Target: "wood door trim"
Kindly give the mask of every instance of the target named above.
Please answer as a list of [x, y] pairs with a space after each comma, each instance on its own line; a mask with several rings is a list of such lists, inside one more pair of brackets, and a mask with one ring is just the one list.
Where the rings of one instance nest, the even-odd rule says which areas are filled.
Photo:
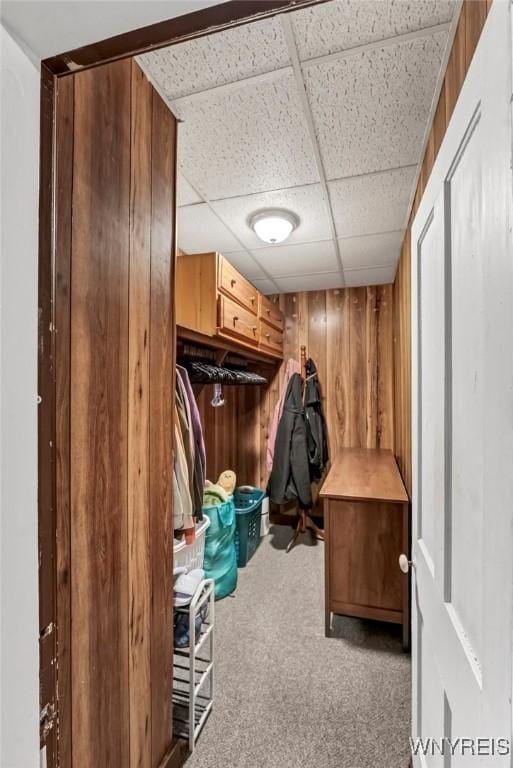
[[164, 47], [211, 34], [251, 22], [264, 19], [283, 12], [288, 12], [325, 2], [329, 0], [231, 0], [223, 3], [156, 23], [45, 59], [43, 64], [52, 75], [59, 76], [75, 72], [81, 69], [100, 65], [122, 58], [138, 55]]
[[[54, 115], [56, 79], [43, 67], [41, 81], [39, 231], [38, 322], [38, 537], [39, 561], [39, 618], [40, 640], [40, 709], [57, 705], [57, 634], [55, 630], [43, 638], [44, 630], [52, 621], [56, 626], [57, 591], [56, 574], [57, 549], [55, 533], [56, 529], [55, 505], [56, 491], [56, 457], [55, 453], [56, 413], [55, 351], [54, 316], [55, 276], [53, 231], [54, 149]], [[47, 730], [42, 722], [40, 729], [40, 744], [47, 747], [48, 766], [56, 765], [57, 757], [56, 726]], [[45, 646], [51, 642], [52, 664], [53, 674], [48, 676], [43, 675], [45, 664]]]
[[57, 92], [61, 107], [56, 116], [56, 175], [58, 183], [56, 194], [57, 208], [60, 214], [56, 217], [55, 288], [62, 294], [61, 299], [55, 303], [55, 323], [57, 332], [55, 339], [55, 377], [56, 437], [55, 444], [56, 458], [56, 493], [59, 503], [55, 505], [57, 550], [56, 555], [56, 597], [57, 635], [59, 652], [58, 663], [58, 700], [62, 710], [71, 713], [59, 721], [58, 742], [59, 765], [63, 768], [71, 768], [71, 715], [72, 710], [71, 687], [71, 539], [70, 516], [71, 494], [70, 470], [71, 448], [70, 419], [71, 397], [71, 285], [72, 207], [74, 92], [74, 80], [57, 81]]

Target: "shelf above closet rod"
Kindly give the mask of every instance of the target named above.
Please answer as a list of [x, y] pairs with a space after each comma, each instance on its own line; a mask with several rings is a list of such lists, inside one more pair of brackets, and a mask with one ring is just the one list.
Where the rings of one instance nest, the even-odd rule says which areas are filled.
[[198, 345], [211, 349], [235, 354], [240, 357], [245, 359], [264, 363], [270, 366], [275, 366], [281, 364], [282, 360], [275, 355], [266, 353], [265, 351], [255, 349], [238, 342], [233, 342], [223, 339], [206, 335], [182, 326], [177, 325], [177, 338], [178, 342], [192, 342]]

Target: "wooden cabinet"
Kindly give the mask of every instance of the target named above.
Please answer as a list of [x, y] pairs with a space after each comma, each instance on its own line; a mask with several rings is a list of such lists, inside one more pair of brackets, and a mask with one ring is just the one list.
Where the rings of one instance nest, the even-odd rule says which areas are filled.
[[392, 452], [388, 450], [360, 449], [347, 448], [340, 451], [333, 462], [320, 494], [324, 501], [325, 529], [325, 591], [326, 635], [330, 633], [331, 613], [403, 624], [403, 644], [407, 646], [409, 630], [409, 595], [408, 576], [402, 573], [398, 564], [400, 553], [409, 553], [409, 501]]
[[259, 291], [244, 277], [230, 263], [226, 258], [219, 256], [218, 261], [218, 289], [227, 296], [247, 309], [256, 316], [258, 311], [259, 301]]
[[179, 335], [191, 338], [192, 333], [246, 350], [255, 350], [259, 356], [282, 359], [283, 355], [283, 313], [275, 304], [262, 294], [220, 253], [213, 252], [201, 254], [180, 255], [177, 261], [176, 317]]
[[240, 339], [244, 342], [251, 344], [257, 344], [259, 336], [257, 317], [242, 306], [234, 301], [222, 295], [219, 298], [219, 324], [218, 329], [219, 333], [224, 334]]
[[259, 333], [260, 345], [260, 349], [268, 350], [277, 355], [283, 358], [283, 333], [270, 325], [260, 317]]
[[284, 316], [280, 309], [264, 295], [260, 295], [259, 314], [260, 319], [261, 319], [283, 333], [284, 325]]
[[216, 253], [205, 253], [207, 254], [179, 255], [177, 259], [176, 274], [176, 322], [178, 326], [209, 336], [215, 336], [217, 324], [217, 267], [218, 259]]

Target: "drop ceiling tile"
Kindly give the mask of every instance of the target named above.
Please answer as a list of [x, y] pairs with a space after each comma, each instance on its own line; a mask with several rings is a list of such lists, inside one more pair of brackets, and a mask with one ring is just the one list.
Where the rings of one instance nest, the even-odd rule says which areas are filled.
[[328, 182], [329, 191], [337, 235], [342, 237], [362, 235], [403, 229], [408, 211], [408, 205], [415, 176], [416, 168], [409, 167], [375, 174]]
[[292, 233], [286, 245], [309, 241], [318, 241], [330, 238], [331, 232], [329, 220], [320, 185], [312, 185], [216, 201], [211, 204], [218, 214], [244, 244], [252, 250], [266, 247], [249, 226], [248, 219], [254, 212], [264, 208], [275, 207], [288, 209], [297, 215], [300, 220], [299, 226]]
[[351, 238], [344, 238], [338, 240], [342, 262], [345, 269], [397, 265], [404, 236], [404, 231], [398, 231]]
[[177, 235], [178, 247], [188, 253], [197, 253], [214, 251], [227, 252], [240, 249], [240, 244], [209, 208], [207, 204], [198, 204], [177, 208]]
[[201, 202], [201, 198], [195, 191], [183, 175], [178, 171], [177, 178], [177, 205], [182, 206], [189, 205]]
[[283, 293], [301, 291], [322, 290], [333, 288], [342, 287], [343, 281], [340, 271], [328, 273], [316, 273], [292, 276], [276, 278], [276, 282]]
[[304, 60], [333, 53], [450, 21], [457, 3], [450, 0], [383, 0], [341, 0], [301, 10], [291, 15], [300, 58]]
[[276, 73], [262, 81], [236, 85], [225, 90], [211, 92], [180, 100], [174, 109], [185, 122], [180, 125], [178, 149], [181, 164], [187, 171], [188, 178], [212, 200], [239, 196], [270, 189], [280, 189], [313, 183], [319, 180], [309, 135], [293, 74]]
[[389, 21], [392, 35], [404, 33], [445, 23], [450, 22], [455, 12], [459, 10], [460, 5], [457, 0], [389, 0], [388, 9]]
[[174, 99], [221, 85], [274, 70], [290, 64], [287, 46], [279, 18], [275, 17], [185, 42], [142, 55], [138, 59], [144, 68], [159, 85], [161, 91], [170, 99]]
[[253, 285], [264, 294], [269, 295], [277, 293], [277, 288], [275, 284], [270, 280], [265, 278], [263, 279], [252, 279]]
[[235, 252], [223, 252], [223, 255], [245, 276], [250, 280], [254, 278], [265, 278], [265, 274], [259, 265], [251, 255], [246, 251], [239, 250]]
[[353, 287], [375, 285], [394, 283], [396, 271], [396, 265], [393, 266], [381, 267], [374, 269], [366, 269], [344, 270], [345, 283], [347, 287]]
[[294, 276], [314, 271], [319, 272], [333, 272], [339, 268], [334, 245], [332, 239], [324, 241], [282, 245], [254, 250], [253, 253], [255, 257], [267, 272], [277, 279], [281, 276]]
[[327, 178], [335, 179], [418, 163], [431, 104], [447, 38], [446, 31], [424, 37], [348, 56], [333, 61], [309, 67], [303, 70], [321, 153]]

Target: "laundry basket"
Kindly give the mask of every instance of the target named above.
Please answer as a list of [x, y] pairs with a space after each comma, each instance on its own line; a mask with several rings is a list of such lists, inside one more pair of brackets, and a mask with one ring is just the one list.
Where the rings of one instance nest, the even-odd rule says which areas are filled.
[[237, 556], [237, 563], [239, 567], [244, 567], [251, 558], [259, 545], [260, 539], [261, 519], [262, 503], [265, 496], [265, 492], [250, 486], [243, 486], [236, 489], [234, 493], [234, 499], [236, 518], [235, 544]]
[[199, 568], [203, 568], [205, 545], [205, 535], [210, 523], [209, 517], [203, 517], [205, 518], [196, 525], [195, 536], [195, 542], [185, 545], [183, 541], [174, 546], [174, 554], [173, 569], [184, 567], [188, 571]]

